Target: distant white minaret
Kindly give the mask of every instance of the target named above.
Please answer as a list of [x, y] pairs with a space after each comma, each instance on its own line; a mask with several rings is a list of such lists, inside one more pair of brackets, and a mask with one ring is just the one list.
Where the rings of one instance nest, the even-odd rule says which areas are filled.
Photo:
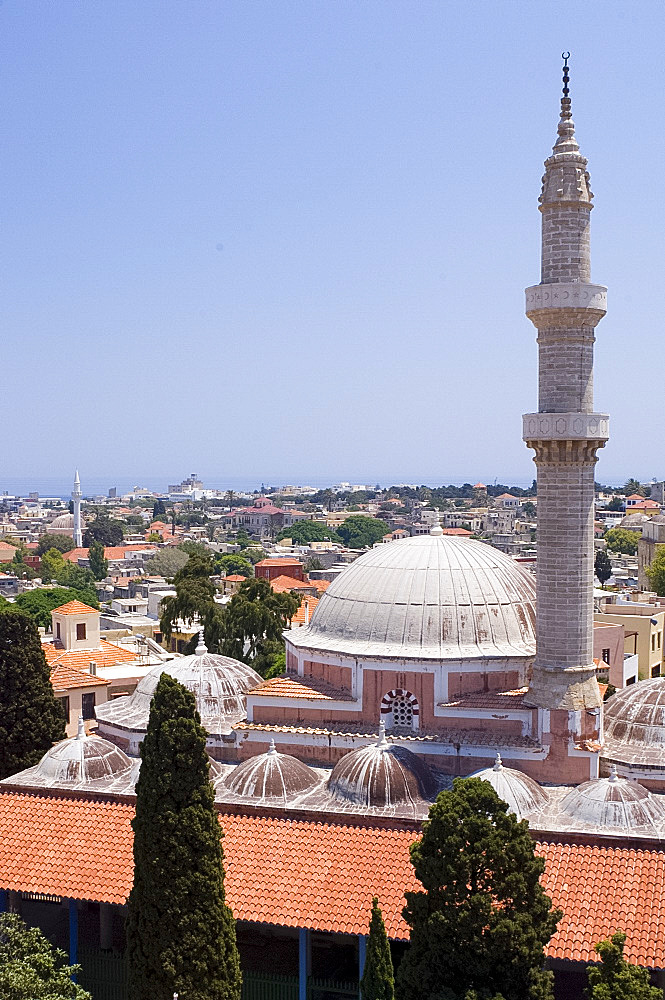
[[83, 542], [82, 537], [81, 512], [81, 500], [82, 494], [78, 469], [76, 471], [74, 485], [71, 495], [73, 501], [74, 533], [73, 539], [76, 547], [82, 547]]

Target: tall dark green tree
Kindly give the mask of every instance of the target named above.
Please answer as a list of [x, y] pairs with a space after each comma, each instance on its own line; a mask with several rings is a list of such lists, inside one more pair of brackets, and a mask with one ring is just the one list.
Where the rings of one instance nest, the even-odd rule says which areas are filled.
[[361, 982], [361, 1000], [394, 1000], [394, 974], [389, 943], [381, 910], [378, 904], [378, 898], [374, 897], [372, 903], [372, 909], [369, 933], [367, 944], [365, 966]]
[[163, 500], [157, 499], [153, 506], [153, 521], [160, 517], [166, 516], [167, 512], [166, 506]]
[[123, 530], [121, 521], [112, 519], [105, 513], [98, 513], [94, 520], [89, 523], [84, 534], [83, 539], [84, 546], [89, 547], [93, 539], [97, 540], [105, 546], [112, 546], [121, 545], [123, 538]]
[[[291, 593], [275, 593], [266, 579], [251, 578], [244, 581], [224, 608], [220, 622], [222, 631], [219, 653], [244, 661], [265, 677], [284, 649], [283, 631], [288, 627], [300, 604], [300, 597]], [[208, 642], [208, 629], [206, 629], [206, 645]]]
[[176, 991], [185, 1000], [240, 1000], [241, 979], [233, 916], [225, 901], [222, 835], [215, 808], [213, 790], [209, 780], [209, 761], [206, 751], [206, 733], [200, 724], [193, 695], [167, 674], [162, 674], [152, 701], [146, 736], [141, 746], [141, 770], [136, 789], [136, 813], [132, 823], [134, 831], [134, 881], [128, 902], [127, 936], [130, 976], [130, 1000], [170, 1000]]
[[612, 567], [611, 562], [607, 553], [605, 550], [599, 549], [595, 557], [594, 566], [595, 574], [602, 586], [604, 586], [605, 582], [609, 579], [612, 574]]
[[96, 580], [103, 580], [108, 574], [108, 561], [105, 557], [105, 547], [98, 539], [93, 539], [90, 544], [88, 554], [90, 570]]
[[203, 622], [213, 613], [216, 607], [214, 602], [215, 588], [210, 578], [214, 570], [213, 560], [210, 555], [198, 553], [189, 556], [184, 566], [176, 572], [173, 581], [177, 594], [164, 598], [161, 605], [160, 627], [166, 640], [170, 639], [175, 625], [179, 619], [189, 623]]
[[552, 974], [544, 970], [544, 948], [561, 918], [538, 882], [545, 864], [536, 856], [526, 821], [518, 822], [488, 782], [471, 778], [455, 780], [451, 791], [443, 791], [432, 806], [420, 840], [411, 846], [411, 861], [424, 890], [406, 893], [407, 904], [403, 912], [410, 929], [410, 946], [397, 972], [397, 995], [400, 1000], [450, 1000], [475, 990], [480, 997], [501, 995], [507, 1000], [549, 1000], [552, 996]]
[[626, 937], [624, 932], [617, 932], [608, 940], [603, 940], [594, 947], [601, 957], [601, 964], [587, 967], [588, 987], [586, 994], [588, 1000], [662, 1000], [662, 989], [650, 985], [648, 970], [625, 961], [623, 954]]
[[42, 647], [38, 630], [29, 617], [17, 610], [11, 609], [0, 612], [0, 779], [36, 764], [56, 740], [64, 739], [66, 733], [63, 713], [55, 698], [50, 678], [50, 673]]

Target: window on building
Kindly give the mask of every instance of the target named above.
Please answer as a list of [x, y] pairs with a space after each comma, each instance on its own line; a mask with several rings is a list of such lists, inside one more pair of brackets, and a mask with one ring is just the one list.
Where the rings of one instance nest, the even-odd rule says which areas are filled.
[[58, 703], [63, 713], [64, 718], [66, 724], [69, 724], [70, 718], [70, 700], [68, 696], [67, 696], [57, 698]]
[[610, 648], [603, 648], [602, 653], [602, 658], [605, 663], [610, 664]]
[[82, 696], [82, 716], [84, 720], [90, 720], [95, 718], [95, 692], [91, 693], [84, 693]]
[[661, 674], [661, 669], [660, 664], [653, 666], [651, 670], [651, 677], [659, 677]]
[[77, 623], [76, 628], [76, 636], [77, 640], [86, 640], [86, 623]]
[[662, 643], [662, 631], [657, 632], [657, 648], [661, 649]]
[[417, 701], [408, 691], [396, 690], [383, 697], [382, 706], [382, 717], [388, 729], [399, 729], [412, 730], [418, 728], [418, 717], [419, 711]]
[[636, 678], [637, 677], [633, 676], [626, 680], [626, 686], [633, 684], [636, 682]]
[[56, 639], [60, 641], [61, 635], [61, 629], [60, 622], [56, 622]]
[[656, 638], [655, 633], [651, 633], [651, 652], [655, 651], [655, 642]]

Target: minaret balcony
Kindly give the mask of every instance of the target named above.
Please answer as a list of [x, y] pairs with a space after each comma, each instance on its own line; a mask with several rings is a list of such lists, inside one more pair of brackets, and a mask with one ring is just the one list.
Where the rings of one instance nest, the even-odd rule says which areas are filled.
[[607, 311], [607, 290], [604, 286], [579, 282], [561, 282], [540, 284], [526, 288], [526, 316], [538, 327], [565, 325], [569, 320], [563, 310], [582, 312], [584, 325], [595, 326]]
[[533, 413], [523, 415], [523, 440], [528, 441], [543, 440], [589, 440], [605, 442], [609, 437], [609, 415], [598, 413], [574, 413]]

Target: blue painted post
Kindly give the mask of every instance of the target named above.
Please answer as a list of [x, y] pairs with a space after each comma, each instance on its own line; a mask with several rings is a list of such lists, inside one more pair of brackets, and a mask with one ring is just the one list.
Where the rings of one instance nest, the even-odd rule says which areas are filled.
[[299, 1000], [307, 1000], [308, 990], [309, 954], [309, 930], [306, 928], [299, 928]]
[[[70, 898], [69, 903], [69, 961], [71, 965], [77, 964], [78, 958], [78, 905], [76, 900]], [[72, 979], [75, 980], [76, 978], [73, 974]]]
[[364, 971], [366, 956], [366, 951], [367, 937], [362, 934], [358, 936], [359, 969], [359, 981], [362, 979]]
[[6, 890], [0, 890], [0, 913], [3, 913], [7, 911], [7, 894]]

